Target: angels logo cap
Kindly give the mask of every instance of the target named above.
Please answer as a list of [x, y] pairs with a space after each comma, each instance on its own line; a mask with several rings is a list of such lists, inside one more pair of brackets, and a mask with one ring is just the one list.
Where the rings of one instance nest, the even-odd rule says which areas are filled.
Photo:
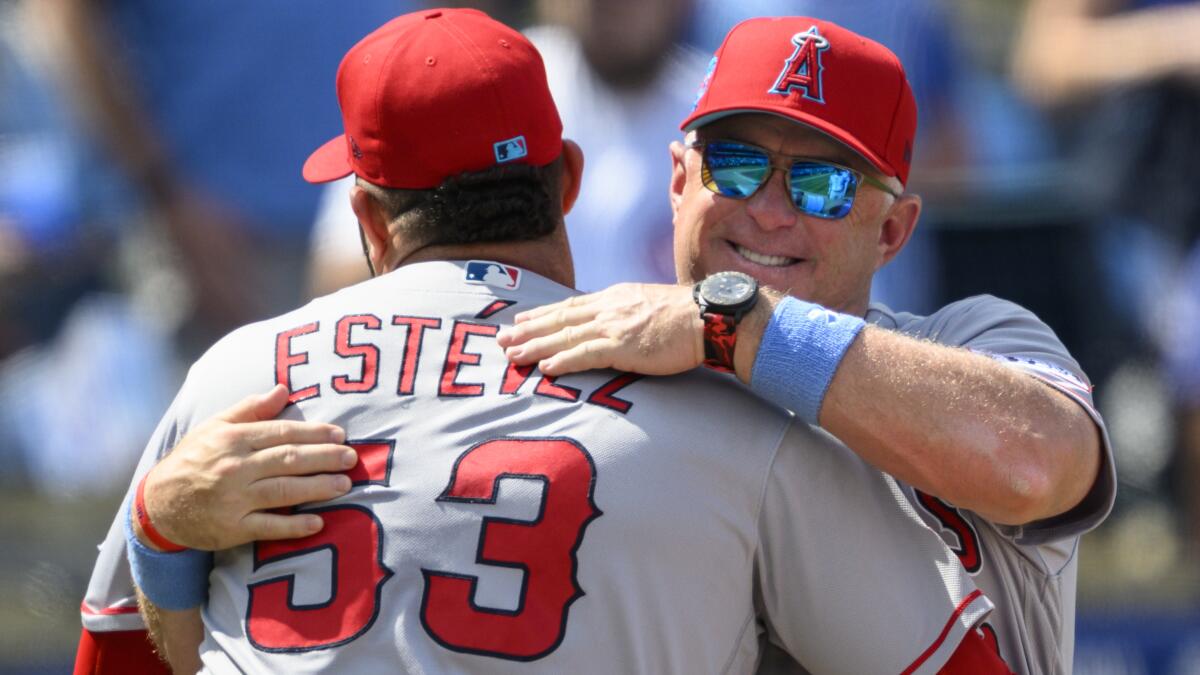
[[518, 32], [473, 9], [432, 9], [398, 16], [362, 39], [344, 57], [338, 69], [336, 88], [345, 131], [310, 154], [302, 169], [305, 180], [315, 183], [328, 182], [354, 173], [374, 184], [392, 188], [429, 189], [451, 176], [512, 162], [541, 166], [554, 161], [562, 151], [562, 125], [547, 83], [543, 60], [532, 44]]
[[745, 20], [729, 32], [713, 58], [691, 114], [680, 124], [683, 131], [693, 130], [729, 115], [751, 112], [773, 113], [817, 129], [854, 149], [884, 174], [907, 182], [917, 121], [916, 102], [900, 60], [884, 46], [830, 22], [807, 17], [770, 17]]

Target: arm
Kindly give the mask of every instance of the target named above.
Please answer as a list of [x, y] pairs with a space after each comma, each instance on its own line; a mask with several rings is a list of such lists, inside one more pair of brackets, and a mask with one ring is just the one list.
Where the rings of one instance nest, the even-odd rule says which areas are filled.
[[146, 624], [148, 633], [159, 655], [166, 660], [175, 674], [197, 673], [202, 666], [199, 654], [199, 648], [204, 636], [203, 623], [199, 608], [181, 611], [169, 611], [158, 608], [138, 590], [137, 596], [139, 609]]
[[54, 61], [64, 91], [72, 97], [90, 131], [109, 151], [139, 191], [151, 213], [148, 223], [162, 232], [181, 252], [181, 265], [196, 296], [195, 312], [219, 334], [262, 315], [258, 299], [244, 290], [251, 285], [254, 262], [250, 258], [243, 225], [231, 205], [218, 203], [180, 169], [170, 142], [152, 116], [118, 35], [114, 34], [109, 3], [104, 0], [48, 0], [31, 3], [34, 17], [57, 57]]
[[[867, 325], [846, 351], [826, 391], [819, 417], [820, 425], [849, 446], [867, 462], [917, 488], [1001, 524], [1020, 525], [1063, 513], [1083, 501], [1100, 471], [1101, 449], [1098, 428], [1082, 407], [1066, 395], [1036, 379], [968, 350], [935, 344]], [[759, 390], [758, 382], [751, 378], [763, 317], [750, 328], [738, 368], [739, 377]], [[794, 409], [787, 400], [775, 401]], [[798, 353], [804, 345], [790, 345]], [[784, 307], [782, 312], [803, 310]]]
[[[1049, 386], [967, 350], [936, 345], [867, 325], [847, 349], [828, 386], [818, 421], [870, 463], [919, 489], [1003, 524], [1023, 524], [1068, 511], [1082, 500], [1094, 482], [1102, 459], [1098, 430], [1082, 407]], [[518, 314], [516, 325], [501, 332], [497, 340], [514, 363], [538, 363], [542, 371], [552, 376], [601, 366], [652, 374], [667, 374], [695, 368], [702, 360], [702, 324], [687, 286], [625, 285]], [[750, 385], [764, 331], [785, 296], [766, 289], [758, 304], [740, 323], [734, 362], [739, 379]], [[771, 396], [775, 403], [797, 410], [794, 398]], [[798, 310], [800, 303], [786, 303], [781, 312]], [[799, 343], [785, 359], [806, 347]]]
[[[155, 470], [159, 482], [150, 481], [150, 493], [146, 495], [152, 523], [176, 541], [196, 547], [225, 548], [256, 539], [294, 538], [320, 529], [322, 523], [317, 515], [285, 516], [258, 512], [269, 504], [292, 505], [305, 501], [329, 498], [340, 494], [328, 476], [305, 476], [311, 473], [341, 471], [346, 446], [335, 445], [342, 432], [329, 425], [292, 421], [262, 422], [278, 415], [287, 402], [287, 390], [281, 386], [264, 395], [251, 396], [193, 430], [166, 454], [175, 437], [169, 411], [146, 450], [135, 478], [140, 481], [160, 455], [175, 456]], [[137, 542], [157, 551], [123, 507], [102, 545], [81, 610], [83, 627], [74, 670], [76, 675], [98, 675], [167, 672], [152, 649], [145, 630], [147, 621], [138, 611], [127, 554], [126, 523], [136, 530]], [[187, 469], [196, 464], [204, 470], [190, 492]], [[175, 612], [167, 612], [167, 622], [172, 626]], [[164, 488], [156, 495], [160, 481]], [[176, 578], [179, 585], [188, 579]]]
[[1046, 105], [1052, 105], [1109, 88], [1177, 74], [1195, 79], [1200, 77], [1200, 42], [1195, 39], [1200, 33], [1200, 6], [1193, 3], [1155, 7], [1112, 13], [1107, 11], [1128, 3], [1112, 0], [1032, 0], [1027, 6], [1013, 52], [1014, 79], [1032, 99]]
[[122, 50], [110, 31], [108, 3], [103, 0], [46, 0], [33, 4], [36, 19], [61, 60], [65, 90], [75, 97], [75, 102], [96, 135], [102, 139], [130, 176], [148, 185], [152, 196], [163, 197], [172, 189], [174, 180], [166, 146], [146, 112], [134, 85], [135, 80], [120, 56]]

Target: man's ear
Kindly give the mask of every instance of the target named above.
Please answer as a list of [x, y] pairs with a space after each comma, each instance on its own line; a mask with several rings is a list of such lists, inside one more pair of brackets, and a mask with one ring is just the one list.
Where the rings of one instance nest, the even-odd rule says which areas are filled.
[[564, 138], [562, 154], [563, 162], [562, 189], [562, 211], [564, 215], [569, 213], [577, 199], [580, 192], [584, 167], [584, 157], [580, 146], [572, 140]]
[[886, 264], [900, 252], [910, 239], [916, 227], [922, 207], [922, 202], [919, 195], [905, 193], [898, 197], [889, 209], [881, 228], [878, 244], [878, 249], [880, 256], [877, 269]]
[[669, 147], [672, 165], [672, 172], [669, 187], [669, 197], [673, 213], [677, 213], [683, 198], [683, 193], [687, 178], [685, 158], [687, 147], [677, 141], [673, 141]]
[[366, 248], [366, 254], [373, 273], [378, 274], [388, 271], [384, 266], [386, 254], [390, 247], [389, 218], [382, 204], [364, 188], [356, 184], [351, 187], [350, 194], [351, 207], [358, 221]]

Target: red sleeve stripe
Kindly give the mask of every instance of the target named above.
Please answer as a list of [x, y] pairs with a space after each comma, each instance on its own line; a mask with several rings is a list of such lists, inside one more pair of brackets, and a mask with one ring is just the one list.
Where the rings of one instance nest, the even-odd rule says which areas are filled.
[[976, 589], [961, 602], [950, 616], [936, 640], [907, 668], [900, 675], [910, 675], [923, 665], [926, 660], [940, 648], [959, 617], [975, 600], [983, 596], [982, 591]]
[[136, 613], [139, 611], [137, 606], [116, 607], [112, 607], [95, 610], [91, 608], [85, 602], [81, 604], [81, 612], [86, 615], [101, 616], [123, 615]]
[[157, 657], [145, 631], [126, 631], [102, 633], [93, 633], [84, 629], [81, 634], [72, 675], [125, 675], [136, 672], [140, 675], [170, 675], [170, 668]]

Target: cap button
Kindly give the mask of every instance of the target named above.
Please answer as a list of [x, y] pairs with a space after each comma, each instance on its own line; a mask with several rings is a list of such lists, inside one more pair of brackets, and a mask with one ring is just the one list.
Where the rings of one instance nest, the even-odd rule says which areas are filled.
[[442, 16], [442, 11], [433, 11], [423, 15], [426, 20], [436, 18]]

